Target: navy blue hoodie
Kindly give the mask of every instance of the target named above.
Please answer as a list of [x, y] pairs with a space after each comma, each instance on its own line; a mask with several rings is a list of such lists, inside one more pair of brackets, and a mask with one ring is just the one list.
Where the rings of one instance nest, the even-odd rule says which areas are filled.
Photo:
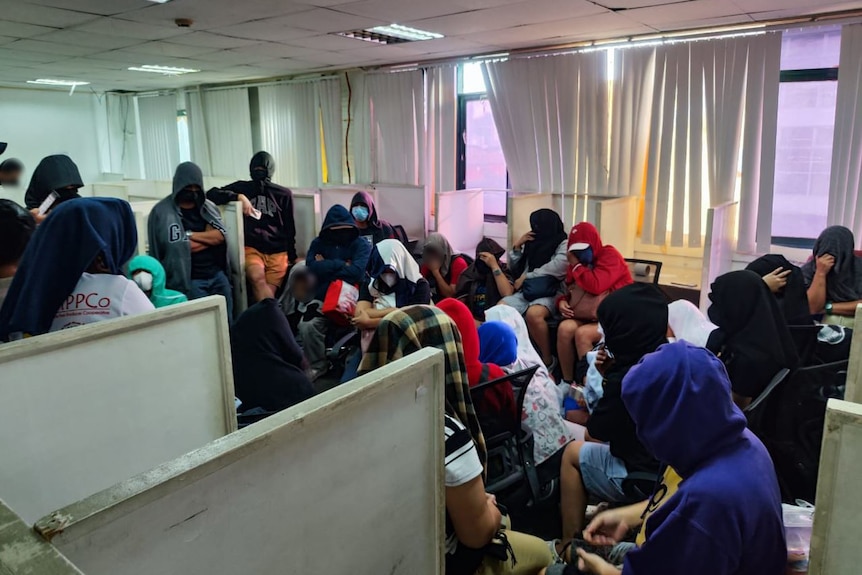
[[[306, 264], [317, 280], [316, 298], [322, 301], [331, 282], [340, 279], [357, 286], [366, 280], [366, 271], [371, 251], [371, 244], [360, 237], [358, 229], [351, 214], [344, 206], [334, 205], [326, 214], [320, 234], [312, 242], [309, 248]], [[315, 260], [318, 254], [325, 258], [320, 261]], [[338, 226], [347, 226], [343, 229], [332, 230]]]
[[672, 467], [683, 479], [678, 490], [659, 506], [646, 521], [646, 543], [626, 555], [623, 575], [661, 574], [666, 575], [785, 575], [787, 559], [779, 488], [771, 459], [763, 445], [746, 427], [745, 417], [732, 401], [729, 380], [723, 365], [711, 352], [684, 342], [663, 345], [632, 368], [623, 380], [622, 398], [636, 425], [640, 441], [656, 458]]

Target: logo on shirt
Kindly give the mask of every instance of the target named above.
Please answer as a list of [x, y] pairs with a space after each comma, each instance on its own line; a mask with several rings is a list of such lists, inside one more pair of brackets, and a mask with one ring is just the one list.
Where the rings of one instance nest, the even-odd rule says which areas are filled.
[[102, 296], [99, 293], [93, 292], [91, 293], [74, 293], [67, 297], [63, 305], [60, 310], [61, 312], [66, 311], [86, 309], [93, 310], [106, 309], [111, 307], [111, 301], [110, 297]]
[[263, 214], [271, 217], [276, 215], [278, 210], [278, 206], [274, 200], [266, 196], [262, 196], [258, 195], [250, 200], [253, 206]]
[[185, 238], [185, 234], [183, 229], [180, 225], [175, 223], [169, 226], [169, 242], [173, 243], [181, 241]]

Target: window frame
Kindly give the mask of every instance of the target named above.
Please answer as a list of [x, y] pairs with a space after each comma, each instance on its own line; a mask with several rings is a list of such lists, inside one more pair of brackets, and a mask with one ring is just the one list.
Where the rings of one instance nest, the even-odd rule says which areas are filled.
[[[456, 134], [456, 157], [457, 161], [456, 170], [456, 190], [461, 190], [466, 189], [466, 181], [467, 163], [466, 154], [467, 149], [466, 140], [467, 118], [467, 109], [469, 102], [478, 101], [488, 101], [487, 93], [458, 94], [458, 104]], [[506, 172], [506, 189], [510, 189], [510, 179], [507, 167]]]

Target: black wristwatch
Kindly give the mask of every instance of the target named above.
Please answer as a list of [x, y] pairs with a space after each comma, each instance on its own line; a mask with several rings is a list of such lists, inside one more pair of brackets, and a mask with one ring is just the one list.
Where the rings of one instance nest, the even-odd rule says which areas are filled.
[[825, 311], [826, 315], [831, 315], [833, 311], [833, 302], [828, 302], [827, 300], [825, 307]]

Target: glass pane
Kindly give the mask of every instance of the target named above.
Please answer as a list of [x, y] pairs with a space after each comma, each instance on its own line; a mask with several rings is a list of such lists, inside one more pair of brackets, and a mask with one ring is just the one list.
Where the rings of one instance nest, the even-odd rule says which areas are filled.
[[[466, 105], [466, 131], [465, 135], [466, 153], [465, 188], [470, 189], [479, 188], [497, 190], [505, 190], [507, 186], [507, 167], [488, 100], [467, 100]], [[506, 203], [504, 195], [502, 202], [489, 200], [495, 195], [488, 194], [487, 197], [492, 205], [486, 205], [485, 214], [506, 215]]]
[[840, 54], [841, 26], [822, 26], [793, 29], [784, 31], [782, 37], [781, 70], [794, 70], [838, 67]]
[[465, 63], [461, 65], [462, 80], [460, 94], [486, 93], [486, 87], [480, 63]]
[[780, 86], [772, 232], [773, 236], [801, 238], [816, 238], [826, 226], [837, 90], [837, 82], [804, 82], [800, 83], [784, 83]]

